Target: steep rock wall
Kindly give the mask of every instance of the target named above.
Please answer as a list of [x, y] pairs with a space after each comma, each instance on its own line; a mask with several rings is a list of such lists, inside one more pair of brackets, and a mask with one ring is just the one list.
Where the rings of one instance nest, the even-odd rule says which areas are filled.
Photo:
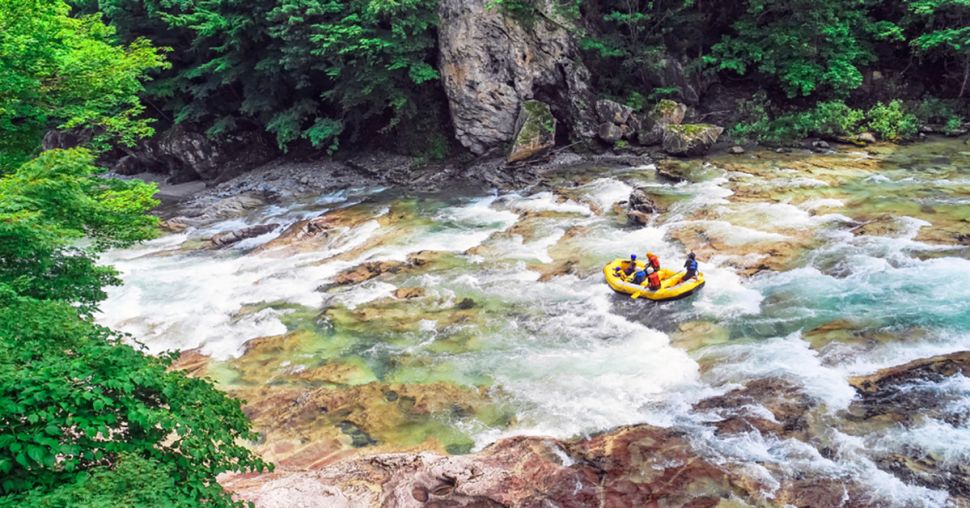
[[523, 22], [486, 6], [487, 0], [442, 0], [439, 7], [440, 22], [439, 39], [439, 66], [448, 100], [457, 139], [473, 153], [480, 154], [513, 140], [517, 115], [523, 101], [534, 99], [550, 104], [554, 115], [560, 120], [571, 138], [584, 139], [593, 135], [589, 79], [589, 72], [580, 60], [574, 39], [568, 28], [548, 6], [530, 22]]

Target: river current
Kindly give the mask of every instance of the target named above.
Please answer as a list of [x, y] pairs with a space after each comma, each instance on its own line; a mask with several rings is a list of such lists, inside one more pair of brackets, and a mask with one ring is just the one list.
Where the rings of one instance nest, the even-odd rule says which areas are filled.
[[[120, 271], [125, 284], [110, 290], [99, 321], [134, 335], [153, 352], [196, 349], [211, 358], [208, 374], [223, 388], [252, 396], [274, 389], [321, 387], [367, 399], [335, 420], [324, 418], [306, 424], [353, 451], [433, 449], [449, 453], [471, 452], [505, 436], [531, 434], [570, 438], [637, 423], [684, 429], [710, 458], [749, 469], [769, 486], [777, 472], [861, 477], [887, 505], [945, 506], [950, 494], [879, 468], [878, 457], [917, 450], [947, 464], [970, 463], [970, 379], [959, 375], [909, 388], [947, 402], [939, 413], [913, 419], [911, 424], [869, 427], [845, 424], [845, 414], [858, 395], [848, 379], [917, 359], [970, 349], [970, 146], [954, 140], [908, 146], [842, 150], [829, 154], [761, 152], [679, 163], [684, 182], [659, 176], [654, 166], [618, 168], [586, 167], [550, 176], [533, 192], [503, 193], [485, 189], [422, 193], [376, 188], [359, 188], [256, 209], [243, 216], [193, 228], [104, 256]], [[698, 401], [764, 378], [784, 379], [818, 402], [812, 417], [823, 428], [814, 444], [747, 433], [720, 436], [707, 425], [715, 416], [694, 407]], [[689, 249], [697, 253], [708, 283], [696, 296], [660, 304], [616, 294], [603, 282], [602, 265], [613, 258], [653, 251], [665, 265], [680, 267]], [[635, 188], [644, 188], [661, 209], [646, 227], [632, 226], [617, 206]], [[202, 248], [211, 235], [267, 222], [279, 224], [275, 231], [220, 249]], [[380, 412], [368, 393], [411, 393], [420, 406], [425, 389], [431, 394], [425, 411]], [[322, 215], [332, 217], [326, 234], [307, 239], [275, 240], [289, 225]], [[383, 265], [377, 277], [337, 284], [338, 277], [364, 264]], [[272, 347], [252, 347], [251, 339], [273, 337]]]

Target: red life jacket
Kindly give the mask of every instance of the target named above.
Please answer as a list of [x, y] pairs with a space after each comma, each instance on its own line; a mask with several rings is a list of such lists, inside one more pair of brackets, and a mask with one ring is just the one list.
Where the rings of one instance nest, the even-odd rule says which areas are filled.
[[661, 285], [660, 279], [658, 274], [659, 273], [655, 271], [646, 276], [649, 284], [649, 288], [653, 290], [659, 289]]
[[659, 270], [660, 266], [659, 260], [657, 256], [652, 254], [647, 255], [649, 263], [653, 266], [654, 270]]

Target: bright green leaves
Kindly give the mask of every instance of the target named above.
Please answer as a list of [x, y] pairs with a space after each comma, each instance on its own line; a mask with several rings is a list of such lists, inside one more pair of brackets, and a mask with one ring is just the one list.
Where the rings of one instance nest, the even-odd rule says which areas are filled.
[[125, 343], [122, 336], [94, 324], [91, 317], [105, 296], [104, 287], [118, 282], [113, 269], [95, 264], [104, 249], [126, 246], [155, 235], [158, 220], [145, 213], [157, 204], [154, 185], [103, 177], [88, 147], [39, 152], [42, 133], [55, 126], [79, 131], [82, 143], [99, 149], [112, 140], [130, 144], [151, 131], [138, 98], [146, 72], [161, 67], [160, 54], [142, 39], [125, 48], [115, 43], [114, 32], [95, 16], [69, 17], [67, 4], [53, 0], [0, 0], [0, 506], [192, 506], [204, 503], [217, 507], [235, 504], [214, 479], [223, 471], [260, 469], [265, 465], [240, 444], [253, 437], [239, 404], [206, 382], [166, 370], [172, 357], [151, 357]]
[[145, 40], [135, 40], [127, 48], [114, 44], [114, 30], [102, 22], [99, 16], [69, 17], [69, 6], [61, 0], [0, 0], [0, 173], [11, 171], [35, 152], [45, 131], [55, 127], [67, 129], [86, 128], [94, 148], [103, 149], [111, 142], [129, 144], [152, 132], [149, 119], [142, 116], [144, 109], [138, 96], [143, 90], [142, 83], [148, 73], [165, 65], [162, 55]]
[[882, 139], [895, 142], [912, 138], [918, 133], [918, 120], [914, 115], [904, 111], [902, 103], [896, 99], [886, 104], [878, 103], [870, 109], [867, 115], [869, 128]]
[[743, 116], [742, 121], [732, 127], [731, 133], [735, 138], [782, 145], [800, 142], [810, 135], [830, 139], [845, 139], [869, 129], [881, 139], [896, 142], [912, 138], [917, 133], [918, 123], [917, 117], [906, 111], [900, 101], [894, 100], [887, 104], [878, 103], [867, 112], [850, 107], [840, 101], [826, 101], [818, 103], [810, 110], [771, 114], [771, 106], [762, 94], [754, 100], [741, 103], [739, 108]]
[[76, 484], [79, 471], [94, 469], [106, 481], [124, 473], [123, 462], [135, 456], [149, 461], [151, 467], [139, 473], [147, 478], [161, 477], [170, 488], [165, 498], [193, 504], [206, 498], [216, 506], [228, 506], [232, 502], [213, 479], [223, 471], [260, 469], [266, 466], [243, 447], [241, 442], [254, 438], [238, 402], [215, 389], [208, 381], [186, 378], [182, 373], [166, 371], [171, 358], [149, 356], [121, 342], [121, 336], [78, 317], [70, 304], [13, 296], [7, 291], [0, 304], [0, 420], [3, 430], [0, 436], [0, 468], [6, 469], [0, 491], [13, 497], [0, 498], [0, 504], [24, 499], [20, 493], [32, 490], [27, 498], [48, 500], [62, 495], [76, 500], [66, 505], [84, 503], [81, 493], [66, 491], [57, 486]]
[[749, 0], [747, 12], [734, 25], [734, 34], [726, 36], [714, 46], [706, 61], [719, 69], [744, 74], [752, 70], [776, 79], [778, 84], [789, 98], [812, 95], [823, 89], [828, 95], [843, 96], [863, 83], [860, 67], [876, 60], [870, 42], [875, 38], [899, 38], [899, 30], [892, 23], [875, 21], [869, 15], [870, 0], [835, 1], [827, 0]]
[[[137, 181], [124, 181], [100, 178], [91, 153], [83, 149], [50, 150], [22, 166], [14, 173], [0, 177], [0, 283], [22, 295], [46, 300], [54, 299], [76, 304], [81, 312], [90, 313], [104, 296], [102, 286], [116, 282], [112, 269], [95, 266], [92, 255], [102, 248], [125, 245], [155, 235], [157, 220], [144, 212], [158, 203], [152, 197], [156, 187]], [[77, 242], [83, 238], [89, 238], [90, 248], [80, 248]]]

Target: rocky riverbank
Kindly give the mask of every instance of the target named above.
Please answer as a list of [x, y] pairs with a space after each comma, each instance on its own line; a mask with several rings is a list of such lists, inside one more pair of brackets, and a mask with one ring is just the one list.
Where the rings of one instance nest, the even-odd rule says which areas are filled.
[[[652, 506], [729, 507], [738, 506], [887, 506], [887, 500], [874, 495], [860, 479], [773, 467], [770, 481], [758, 469], [714, 459], [696, 434], [670, 428], [637, 425], [614, 429], [595, 436], [568, 441], [539, 437], [520, 437], [501, 440], [472, 455], [447, 456], [430, 453], [372, 455], [348, 458], [331, 454], [305, 458], [304, 467], [295, 470], [281, 467], [271, 474], [225, 476], [221, 482], [240, 498], [268, 508], [327, 506], [338, 507], [373, 506], [397, 507], [446, 506], [479, 507], [529, 506], [623, 507]], [[818, 402], [793, 385], [781, 379], [765, 378], [695, 404], [694, 409], [709, 415], [706, 425], [721, 438], [757, 436], [760, 440], [786, 440], [825, 451], [832, 430], [816, 411]], [[889, 426], [895, 421], [928, 418], [918, 395], [907, 391], [905, 386], [923, 382], [938, 382], [970, 374], [970, 352], [960, 352], [893, 367], [856, 380], [858, 400], [849, 408], [848, 433], [861, 431], [853, 426]], [[956, 507], [970, 502], [970, 473], [964, 464], [947, 464], [944, 458], [913, 451], [908, 454], [894, 454], [879, 460], [888, 469], [921, 484], [950, 491]]]

